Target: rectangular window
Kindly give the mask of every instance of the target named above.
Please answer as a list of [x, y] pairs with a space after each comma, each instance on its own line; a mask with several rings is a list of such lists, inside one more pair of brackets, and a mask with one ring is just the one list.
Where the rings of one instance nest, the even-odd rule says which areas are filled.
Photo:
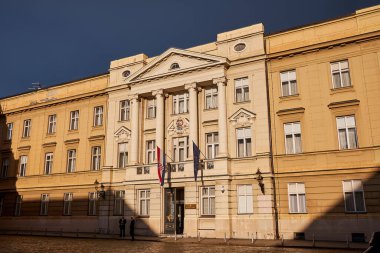
[[128, 162], [128, 156], [127, 147], [127, 143], [119, 143], [118, 146], [118, 155], [119, 153], [118, 160], [119, 168], [125, 168], [127, 166]]
[[345, 208], [346, 212], [366, 212], [365, 200], [364, 193], [363, 185], [361, 180], [345, 180], [347, 181], [343, 181], [343, 188], [345, 204]]
[[44, 174], [47, 175], [52, 173], [53, 159], [53, 153], [46, 153], [45, 155], [45, 159]]
[[7, 133], [6, 140], [10, 140], [12, 139], [13, 131], [13, 123], [7, 123]]
[[22, 195], [17, 195], [16, 198], [15, 207], [15, 211], [14, 215], [17, 216], [21, 216], [21, 209], [23, 197]]
[[48, 118], [48, 126], [47, 133], [50, 134], [54, 134], [56, 131], [56, 114], [52, 115], [49, 115]]
[[126, 192], [118, 190], [120, 191], [115, 191], [114, 210], [114, 215], [123, 215], [124, 213], [124, 199], [125, 193]]
[[156, 100], [154, 99], [148, 99], [147, 102], [147, 118], [150, 119], [155, 118], [156, 116]]
[[210, 88], [205, 90], [205, 109], [213, 109], [218, 108], [218, 92], [217, 88]]
[[67, 172], [70, 173], [75, 172], [76, 168], [76, 150], [74, 149], [70, 150], [68, 150], [67, 155]]
[[348, 60], [344, 60], [342, 61], [334, 62], [330, 64], [331, 66], [331, 70], [333, 86], [334, 89], [337, 88], [352, 86], [351, 85]]
[[182, 93], [184, 94], [173, 95], [173, 114], [177, 114], [186, 113], [188, 112], [189, 94], [187, 93]]
[[338, 137], [339, 145], [339, 149], [353, 149], [358, 148], [357, 135], [356, 125], [355, 118], [354, 116], [343, 116], [341, 117], [337, 117], [336, 119], [337, 123]]
[[238, 202], [238, 214], [249, 214], [253, 213], [253, 192], [252, 185], [239, 185], [237, 186]]
[[140, 190], [138, 191], [139, 197], [139, 215], [144, 216], [149, 216], [150, 212], [150, 190]]
[[201, 214], [204, 215], [215, 215], [215, 186], [211, 186], [207, 187], [202, 187], [201, 190], [202, 190], [201, 203], [202, 208], [200, 209], [202, 210]]
[[92, 147], [92, 151], [91, 168], [93, 170], [100, 170], [101, 164], [101, 147], [99, 146], [94, 146], [96, 147]]
[[9, 158], [3, 158], [2, 163], [1, 171], [1, 175], [0, 175], [3, 179], [4, 178], [8, 176], [9, 166], [9, 162], [10, 164]]
[[251, 132], [251, 128], [240, 128], [238, 129], [237, 130], [237, 153], [238, 157], [247, 157], [252, 155], [252, 151], [251, 149], [252, 145], [251, 140], [252, 136]]
[[207, 154], [207, 159], [214, 159], [218, 154], [219, 147], [218, 140], [218, 133], [216, 132], [212, 133], [210, 133], [206, 134], [206, 138]]
[[71, 215], [72, 204], [73, 198], [73, 193], [64, 193], [64, 200], [63, 215]]
[[96, 215], [97, 211], [96, 200], [97, 202], [97, 192], [89, 192], [89, 200], [88, 211], [88, 215]]
[[188, 158], [189, 152], [189, 138], [187, 135], [186, 137], [174, 138], [173, 139], [173, 150], [174, 156], [173, 158], [175, 162], [181, 162], [185, 161], [186, 158]]
[[25, 138], [29, 137], [30, 135], [31, 123], [31, 119], [26, 119], [28, 120], [24, 120], [23, 128], [22, 137]]
[[93, 121], [93, 126], [102, 126], [103, 122], [103, 106], [96, 106], [98, 107], [94, 107], [94, 114], [93, 118], [94, 122]]
[[305, 187], [304, 183], [289, 183], [288, 186], [288, 190], [289, 208], [289, 212], [292, 213], [306, 213], [306, 200]]
[[69, 129], [72, 130], [78, 130], [79, 122], [79, 110], [75, 110], [77, 111], [71, 111], [70, 114], [70, 125]]
[[40, 211], [40, 215], [48, 215], [49, 198], [49, 194], [41, 194], [41, 202]]
[[119, 117], [120, 121], [125, 121], [129, 120], [130, 116], [130, 101], [128, 100], [124, 100], [120, 101], [120, 113]]
[[282, 96], [288, 96], [295, 95], [299, 92], [297, 92], [296, 72], [295, 70], [291, 70], [289, 71], [285, 71], [280, 73], [281, 84]]
[[301, 137], [301, 131], [300, 122], [295, 122], [291, 123], [288, 123], [284, 124], [285, 140], [286, 155], [287, 154], [293, 154], [300, 153], [302, 152]]
[[24, 177], [26, 174], [27, 165], [28, 157], [26, 156], [20, 156], [19, 174], [20, 177]]
[[155, 158], [156, 153], [156, 149], [155, 140], [150, 140], [146, 142], [146, 160], [147, 164], [151, 164], [155, 161], [156, 157]]
[[242, 102], [249, 101], [249, 90], [248, 79], [247, 77], [245, 78], [235, 79], [235, 102]]

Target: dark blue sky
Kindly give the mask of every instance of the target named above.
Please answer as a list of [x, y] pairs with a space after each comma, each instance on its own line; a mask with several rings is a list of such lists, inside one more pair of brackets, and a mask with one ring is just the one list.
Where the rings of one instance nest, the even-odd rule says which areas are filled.
[[257, 0], [119, 0], [0, 0], [0, 73], [1, 97], [27, 91], [33, 82], [39, 82], [45, 87], [76, 79], [107, 72], [110, 61], [143, 52], [149, 56], [155, 56], [170, 47], [185, 48], [214, 41], [218, 33], [261, 22], [264, 23], [266, 33], [272, 32], [333, 18], [352, 13], [357, 9], [380, 4], [379, 0], [270, 0], [261, 1]]

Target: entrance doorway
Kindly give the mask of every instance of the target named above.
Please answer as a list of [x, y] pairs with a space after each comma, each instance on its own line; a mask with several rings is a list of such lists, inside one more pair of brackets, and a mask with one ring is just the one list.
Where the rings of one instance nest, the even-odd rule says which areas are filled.
[[164, 234], [183, 234], [184, 228], [184, 188], [165, 188], [164, 205]]

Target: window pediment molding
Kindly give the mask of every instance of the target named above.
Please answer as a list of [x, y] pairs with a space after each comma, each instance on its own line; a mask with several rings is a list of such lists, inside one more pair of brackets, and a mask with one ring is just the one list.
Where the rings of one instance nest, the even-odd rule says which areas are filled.
[[233, 126], [237, 127], [241, 127], [250, 126], [253, 124], [253, 120], [256, 118], [256, 114], [246, 109], [242, 108], [239, 109], [239, 110], [235, 112], [232, 116], [229, 117], [229, 121], [231, 122]]

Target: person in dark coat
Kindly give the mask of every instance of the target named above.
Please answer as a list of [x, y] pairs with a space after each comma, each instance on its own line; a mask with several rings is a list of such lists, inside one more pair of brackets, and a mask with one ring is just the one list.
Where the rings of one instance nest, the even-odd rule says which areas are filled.
[[133, 216], [131, 217], [130, 228], [130, 232], [131, 240], [134, 241], [135, 229], [135, 220]]
[[369, 248], [365, 251], [362, 253], [376, 253], [380, 252], [380, 231], [379, 231], [372, 233], [372, 237], [369, 243]]
[[123, 216], [119, 221], [120, 237], [120, 238], [124, 238], [125, 236], [125, 226], [127, 222], [125, 218]]

